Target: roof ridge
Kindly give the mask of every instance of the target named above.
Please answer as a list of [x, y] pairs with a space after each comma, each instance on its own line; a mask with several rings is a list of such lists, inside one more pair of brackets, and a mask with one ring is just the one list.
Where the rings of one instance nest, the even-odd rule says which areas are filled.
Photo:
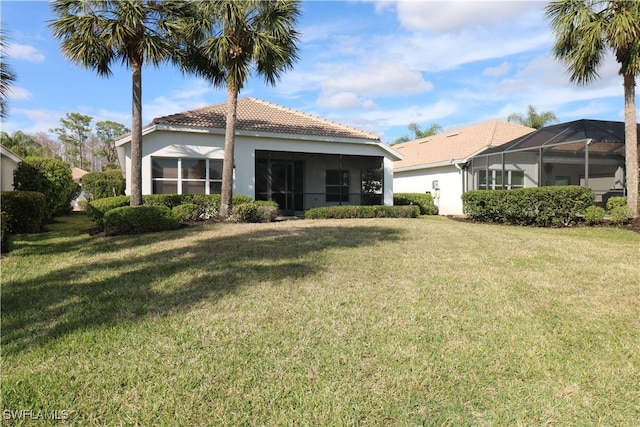
[[359, 133], [364, 137], [368, 139], [372, 138], [377, 139], [381, 136], [368, 132], [334, 121], [330, 120], [308, 113], [299, 110], [284, 106], [260, 99], [251, 97], [245, 97], [241, 99], [246, 99], [250, 100], [276, 108], [300, 116], [324, 122], [350, 131]]

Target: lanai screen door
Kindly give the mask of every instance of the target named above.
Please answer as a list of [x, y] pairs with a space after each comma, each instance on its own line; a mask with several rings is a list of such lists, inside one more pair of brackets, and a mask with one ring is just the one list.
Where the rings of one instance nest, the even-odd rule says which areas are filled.
[[256, 159], [256, 200], [271, 200], [277, 202], [282, 213], [292, 215], [297, 211], [299, 212], [304, 210], [303, 201], [303, 191], [304, 163], [300, 160], [268, 159]]

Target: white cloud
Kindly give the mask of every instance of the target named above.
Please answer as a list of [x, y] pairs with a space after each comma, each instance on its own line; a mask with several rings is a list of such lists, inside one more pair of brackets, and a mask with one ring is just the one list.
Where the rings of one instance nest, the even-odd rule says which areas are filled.
[[323, 94], [317, 99], [317, 106], [334, 110], [339, 109], [363, 108], [368, 109], [376, 108], [375, 103], [370, 99], [361, 98], [353, 92], [341, 92], [328, 95]]
[[431, 36], [424, 34], [416, 34], [402, 38], [389, 38], [381, 48], [386, 51], [393, 52], [395, 56], [400, 57], [405, 64], [412, 69], [427, 71], [439, 71], [456, 68], [463, 65], [486, 60], [502, 58], [531, 51], [535, 51], [550, 45], [551, 41], [550, 35], [544, 31], [522, 33], [512, 37], [506, 37], [498, 31], [483, 31], [468, 31]]
[[6, 55], [11, 58], [23, 60], [36, 63], [42, 63], [45, 59], [45, 55], [41, 53], [38, 49], [32, 46], [14, 43], [9, 43], [6, 51]]
[[351, 71], [345, 66], [322, 84], [324, 90], [331, 92], [348, 90], [358, 94], [369, 96], [398, 95], [416, 94], [432, 90], [434, 86], [429, 82], [425, 81], [420, 73], [409, 69], [403, 64], [377, 61], [367, 64], [362, 70]]
[[485, 68], [482, 73], [483, 76], [492, 77], [499, 77], [503, 75], [504, 75], [510, 71], [512, 67], [511, 66], [508, 62], [504, 62], [498, 66]]
[[360, 115], [368, 121], [383, 127], [392, 126], [406, 126], [410, 123], [429, 124], [452, 115], [458, 110], [458, 105], [450, 100], [440, 100], [439, 102], [420, 105], [411, 105], [397, 109], [381, 109], [364, 113]]
[[19, 101], [29, 100], [32, 98], [32, 94], [27, 89], [17, 86], [11, 86], [8, 91], [8, 99], [13, 100]]
[[3, 124], [4, 131], [11, 132], [18, 130], [29, 133], [43, 132], [47, 134], [51, 134], [49, 130], [60, 126], [60, 119], [66, 115], [58, 111], [43, 109], [10, 108], [9, 115], [10, 121]]
[[452, 1], [445, 2], [438, 1], [398, 1], [396, 7], [399, 21], [403, 27], [413, 31], [432, 31], [438, 33], [453, 32], [496, 25], [515, 19], [529, 17], [532, 13], [541, 16], [544, 4], [540, 2], [520, 1]]

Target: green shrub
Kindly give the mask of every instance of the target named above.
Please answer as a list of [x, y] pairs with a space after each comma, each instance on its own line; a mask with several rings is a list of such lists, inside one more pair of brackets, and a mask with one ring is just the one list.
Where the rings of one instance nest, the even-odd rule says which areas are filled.
[[627, 198], [620, 196], [615, 196], [608, 199], [606, 207], [609, 212], [609, 218], [612, 223], [616, 225], [620, 225], [628, 222], [632, 214], [631, 210], [627, 204]]
[[464, 213], [470, 218], [477, 221], [507, 223], [523, 225], [534, 225], [539, 226], [562, 225], [566, 226], [578, 221], [579, 215], [594, 203], [594, 194], [591, 188], [576, 186], [558, 186], [554, 187], [547, 187], [525, 188], [510, 190], [482, 190], [470, 191], [462, 195]]
[[220, 206], [220, 200], [221, 198], [220, 194], [212, 194], [208, 195], [204, 194], [189, 194], [185, 195], [182, 195], [182, 204], [189, 203], [198, 205], [201, 211], [201, 215], [202, 219], [208, 219], [216, 217], [218, 214]]
[[45, 197], [46, 202], [45, 213], [45, 219], [50, 219], [57, 215], [67, 213], [71, 211], [71, 202], [80, 193], [80, 188], [73, 180], [70, 166], [61, 160], [56, 158], [34, 157], [27, 157], [24, 161], [20, 162], [14, 172], [14, 186], [17, 191], [36, 191], [42, 193]]
[[378, 205], [372, 206], [366, 206], [349, 205], [345, 206], [341, 206], [321, 207], [309, 209], [305, 211], [305, 218], [310, 219], [327, 219], [332, 218], [336, 219], [353, 218], [416, 218], [420, 213], [420, 209], [417, 205], [405, 206], [382, 206]]
[[9, 233], [36, 233], [40, 231], [44, 220], [47, 207], [46, 198], [42, 193], [29, 191], [12, 191], [10, 192], [1, 192], [0, 201], [3, 213], [2, 229]]
[[181, 205], [175, 206], [172, 210], [173, 214], [179, 222], [184, 223], [188, 222], [192, 222], [200, 220], [202, 212], [200, 206], [193, 203], [186, 203]]
[[264, 205], [257, 204], [257, 210], [258, 222], [265, 223], [270, 222], [274, 222], [277, 217], [278, 208], [276, 206]]
[[593, 205], [586, 208], [584, 214], [584, 218], [586, 223], [590, 225], [603, 223], [605, 216], [605, 209], [599, 206]]
[[609, 218], [612, 223], [616, 225], [620, 225], [629, 222], [632, 213], [630, 207], [626, 206], [621, 206], [613, 208], [609, 213]]
[[398, 206], [411, 205], [415, 205], [419, 207], [420, 211], [420, 215], [433, 215], [437, 214], [437, 210], [434, 203], [432, 195], [429, 193], [395, 193], [393, 197], [394, 205]]
[[126, 206], [113, 209], [105, 213], [104, 218], [104, 230], [106, 235], [114, 235], [133, 234], [162, 231], [171, 230], [179, 228], [180, 223], [172, 213], [171, 209], [165, 206], [157, 205], [143, 206]]
[[627, 207], [627, 198], [623, 196], [613, 196], [608, 199], [606, 204], [606, 208], [608, 211], [612, 211], [614, 209], [622, 207]]
[[92, 172], [85, 175], [81, 178], [81, 183], [88, 200], [92, 200], [110, 197], [120, 196], [125, 194], [125, 180], [120, 170], [118, 169], [110, 169], [102, 172]]
[[231, 219], [238, 222], [255, 223], [259, 222], [258, 209], [258, 205], [251, 203], [242, 203], [233, 206], [233, 211]]
[[129, 196], [115, 196], [117, 197], [112, 197], [94, 200], [87, 203], [87, 214], [90, 220], [100, 227], [102, 227], [105, 214], [112, 209], [128, 206], [130, 204], [130, 200]]
[[7, 240], [7, 229], [8, 215], [4, 211], [0, 211], [0, 253], [4, 253], [8, 251], [6, 244]]
[[175, 194], [152, 194], [148, 195], [143, 195], [142, 199], [143, 201], [143, 205], [154, 206], [165, 206], [171, 209], [186, 202], [183, 201], [183, 195]]
[[238, 205], [246, 203], [252, 203], [253, 199], [249, 196], [241, 194], [237, 194], [239, 195], [233, 195], [232, 198], [232, 205]]

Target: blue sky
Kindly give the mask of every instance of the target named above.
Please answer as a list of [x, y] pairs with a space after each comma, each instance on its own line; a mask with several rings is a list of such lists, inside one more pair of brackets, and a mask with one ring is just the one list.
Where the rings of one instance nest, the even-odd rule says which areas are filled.
[[[408, 123], [415, 122], [425, 129], [435, 122], [448, 130], [492, 119], [506, 119], [511, 112], [525, 113], [529, 103], [541, 111], [553, 111], [562, 122], [584, 118], [623, 121], [623, 86], [614, 57], [608, 56], [600, 71], [600, 79], [584, 87], [569, 82], [564, 67], [553, 58], [551, 52], [553, 37], [543, 15], [546, 2], [504, 1], [386, 1], [303, 1], [299, 29], [301, 33], [300, 59], [275, 87], [266, 85], [260, 77], [252, 77], [240, 95], [258, 98], [378, 134], [384, 142], [390, 142], [403, 135], [409, 135]], [[46, 1], [4, 1], [0, 2], [2, 24], [10, 44], [2, 56], [18, 77], [9, 100], [9, 117], [2, 122], [2, 131], [50, 132], [68, 112], [78, 112], [94, 117], [94, 121], [111, 120], [131, 126], [131, 86], [129, 70], [115, 66], [112, 78], [105, 79], [66, 60], [59, 50], [59, 42], [52, 37], [47, 25], [54, 18]], [[226, 101], [226, 90], [211, 87], [204, 81], [183, 75], [168, 64], [159, 69], [145, 68], [143, 72], [143, 123], [149, 123], [153, 118]]]

